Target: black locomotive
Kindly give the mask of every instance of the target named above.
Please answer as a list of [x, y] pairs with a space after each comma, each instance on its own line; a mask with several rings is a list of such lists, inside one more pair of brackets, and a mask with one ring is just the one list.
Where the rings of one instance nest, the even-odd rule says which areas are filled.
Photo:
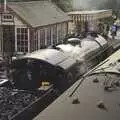
[[88, 37], [81, 40], [77, 38], [72, 38], [67, 40], [67, 43], [62, 44], [58, 45], [53, 48], [49, 48], [36, 51], [32, 53], [28, 54], [13, 61], [13, 80], [16, 86], [21, 89], [37, 89], [41, 88], [44, 83], [46, 83], [53, 86], [61, 91], [63, 91], [73, 84], [77, 79], [91, 68], [96, 65], [101, 61], [111, 54], [112, 48], [111, 44], [109, 44], [107, 40], [105, 40], [102, 36], [98, 35], [94, 36], [88, 35]]

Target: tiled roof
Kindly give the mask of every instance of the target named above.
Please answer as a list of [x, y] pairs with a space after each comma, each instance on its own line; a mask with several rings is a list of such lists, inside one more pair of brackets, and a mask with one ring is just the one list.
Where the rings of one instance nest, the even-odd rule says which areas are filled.
[[8, 6], [18, 15], [25, 21], [33, 27], [36, 27], [48, 25], [52, 24], [59, 23], [70, 20], [70, 19], [66, 13], [65, 13], [54, 4], [48, 1], [31, 1], [29, 2], [13, 2], [8, 3]]

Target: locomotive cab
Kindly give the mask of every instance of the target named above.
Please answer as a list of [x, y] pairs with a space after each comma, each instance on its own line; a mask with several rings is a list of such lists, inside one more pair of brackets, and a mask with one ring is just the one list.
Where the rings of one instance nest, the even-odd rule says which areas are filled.
[[33, 59], [24, 59], [22, 60], [18, 60], [13, 62], [13, 66], [12, 71], [13, 69], [12, 77], [14, 85], [17, 89], [24, 89], [31, 90], [35, 89], [42, 90], [46, 90], [53, 86], [61, 91], [65, 90], [67, 88], [71, 85], [73, 81], [73, 77], [71, 72], [69, 72], [69, 69], [66, 69], [66, 70], [58, 66], [54, 66], [44, 61]]
[[49, 88], [53, 83], [54, 85], [55, 74], [56, 76], [57, 72], [54, 68], [55, 67], [51, 65], [47, 63], [46, 63], [43, 61], [32, 59], [22, 59], [24, 60], [19, 60], [14, 62], [13, 69], [13, 75], [12, 73], [13, 78], [13, 82], [17, 88], [22, 89], [37, 89], [41, 90]]

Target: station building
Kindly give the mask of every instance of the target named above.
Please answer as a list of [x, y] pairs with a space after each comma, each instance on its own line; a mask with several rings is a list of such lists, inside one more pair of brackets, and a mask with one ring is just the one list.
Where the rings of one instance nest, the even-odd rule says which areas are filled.
[[102, 24], [103, 20], [108, 19], [111, 17], [112, 17], [112, 10], [94, 10], [90, 11], [73, 11], [68, 13], [68, 14], [71, 18], [72, 20], [69, 25], [69, 32], [81, 32], [96, 31], [100, 31], [100, 32], [104, 29], [100, 28], [100, 26], [98, 25]]
[[0, 5], [0, 53], [3, 55], [11, 55], [11, 57], [14, 52], [22, 52], [26, 53], [34, 51], [39, 49], [44, 48], [51, 45], [61, 43], [64, 37], [68, 32], [68, 23], [70, 20], [69, 16], [65, 13], [53, 3], [49, 0], [43, 0], [45, 1], [40, 1], [20, 2], [13, 2], [7, 3], [6, 8], [5, 5]]

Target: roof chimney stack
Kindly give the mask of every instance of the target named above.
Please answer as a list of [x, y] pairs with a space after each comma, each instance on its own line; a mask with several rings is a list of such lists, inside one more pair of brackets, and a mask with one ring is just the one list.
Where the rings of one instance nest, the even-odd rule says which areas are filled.
[[7, 1], [5, 0], [4, 1], [4, 12], [6, 12]]

